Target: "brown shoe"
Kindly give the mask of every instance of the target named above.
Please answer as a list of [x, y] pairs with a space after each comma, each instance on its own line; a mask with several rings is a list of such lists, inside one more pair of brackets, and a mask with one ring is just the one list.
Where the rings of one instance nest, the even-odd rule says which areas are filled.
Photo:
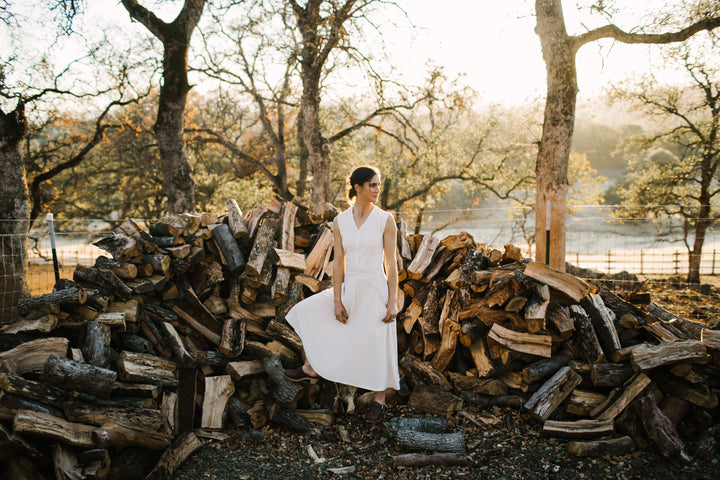
[[318, 377], [316, 376], [312, 376], [306, 373], [302, 368], [302, 366], [294, 369], [285, 369], [284, 374], [285, 378], [293, 382], [299, 382], [307, 380], [312, 380]]
[[386, 409], [386, 406], [375, 401], [373, 401], [370, 406], [368, 411], [364, 419], [369, 423], [375, 423], [381, 421], [383, 417], [384, 413]]

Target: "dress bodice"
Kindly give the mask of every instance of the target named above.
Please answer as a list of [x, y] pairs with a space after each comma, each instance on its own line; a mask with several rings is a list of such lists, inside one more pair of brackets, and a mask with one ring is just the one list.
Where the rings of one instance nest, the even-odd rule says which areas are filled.
[[376, 206], [374, 206], [364, 223], [358, 228], [354, 221], [352, 207], [338, 215], [338, 223], [342, 239], [342, 243], [345, 254], [345, 261], [346, 271], [371, 271], [383, 270], [383, 234], [389, 213]]

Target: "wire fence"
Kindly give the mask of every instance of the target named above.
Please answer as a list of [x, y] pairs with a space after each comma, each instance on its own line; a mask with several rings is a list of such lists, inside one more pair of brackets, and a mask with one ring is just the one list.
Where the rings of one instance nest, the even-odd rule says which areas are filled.
[[[666, 220], [660, 222], [643, 219], [618, 218], [613, 216], [610, 209], [604, 206], [588, 206], [567, 217], [566, 248], [566, 261], [586, 274], [591, 278], [597, 278], [597, 272], [607, 275], [619, 275], [625, 272], [645, 278], [674, 276], [683, 279], [688, 273], [688, 249], [682, 238], [682, 222]], [[421, 233], [432, 233], [440, 238], [463, 231], [470, 233], [477, 242], [501, 249], [506, 244], [511, 243], [521, 248], [525, 257], [534, 258], [532, 242], [527, 240], [527, 232], [532, 232], [533, 219], [523, 215], [520, 209], [488, 208], [482, 209], [425, 212]], [[71, 278], [76, 265], [92, 265], [98, 256], [108, 254], [91, 243], [111, 233], [113, 222], [104, 220], [74, 219], [73, 221], [54, 221], [56, 251], [59, 268], [57, 274], [61, 278]], [[25, 275], [28, 294], [35, 296], [52, 291], [56, 276], [53, 266], [50, 236], [47, 222], [39, 220], [27, 236], [28, 258]], [[0, 235], [1, 256], [0, 261], [0, 285], [4, 296], [12, 295], [17, 288], [11, 281], [18, 267], [13, 255], [17, 254], [17, 243], [20, 239]], [[702, 282], [714, 283], [714, 276], [720, 274], [720, 230], [712, 227], [706, 234], [700, 268]], [[415, 212], [395, 212], [411, 224]], [[139, 224], [145, 224], [144, 220], [134, 220]]]

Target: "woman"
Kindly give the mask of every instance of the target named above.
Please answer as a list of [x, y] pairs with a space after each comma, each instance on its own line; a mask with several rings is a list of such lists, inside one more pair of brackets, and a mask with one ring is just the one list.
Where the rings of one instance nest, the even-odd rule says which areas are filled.
[[380, 173], [373, 167], [359, 167], [350, 175], [348, 197], [352, 206], [337, 216], [333, 223], [334, 242], [333, 287], [310, 297], [295, 305], [285, 317], [302, 339], [306, 362], [300, 367], [285, 371], [285, 377], [292, 381], [302, 381], [320, 376], [328, 380], [354, 386], [376, 392], [365, 419], [370, 422], [381, 421], [385, 408], [385, 389], [390, 388], [399, 389], [399, 377], [397, 360], [397, 337], [395, 321], [398, 311], [397, 300], [398, 274], [396, 260], [396, 226], [394, 216], [376, 206], [380, 190]]

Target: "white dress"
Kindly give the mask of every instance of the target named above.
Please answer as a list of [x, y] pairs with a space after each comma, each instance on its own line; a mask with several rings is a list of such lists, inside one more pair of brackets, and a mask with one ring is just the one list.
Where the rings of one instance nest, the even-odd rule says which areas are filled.
[[389, 214], [375, 206], [359, 229], [356, 225], [350, 208], [337, 216], [345, 256], [345, 270], [341, 297], [349, 318], [345, 325], [335, 318], [333, 288], [326, 289], [296, 304], [286, 315], [287, 320], [301, 338], [306, 357], [313, 368], [321, 377], [331, 381], [354, 386], [372, 391], [380, 391], [388, 388], [399, 389], [399, 379], [397, 353], [397, 337], [395, 321], [388, 323], [381, 322], [387, 313], [388, 285], [383, 266], [383, 234]]

